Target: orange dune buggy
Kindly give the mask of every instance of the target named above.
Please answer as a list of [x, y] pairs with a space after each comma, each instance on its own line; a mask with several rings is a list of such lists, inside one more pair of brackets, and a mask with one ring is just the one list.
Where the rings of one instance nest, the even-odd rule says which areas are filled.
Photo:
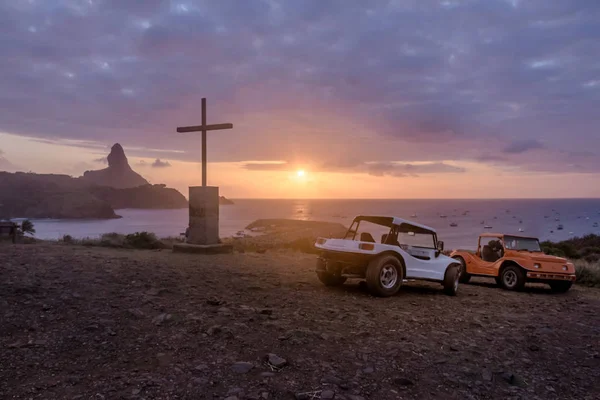
[[537, 238], [500, 234], [486, 233], [479, 236], [478, 250], [474, 253], [463, 250], [456, 250], [449, 255], [461, 263], [461, 272], [460, 279], [461, 283], [467, 283], [472, 276], [492, 277], [496, 279], [497, 284], [508, 290], [521, 290], [527, 282], [547, 283], [554, 292], [565, 292], [569, 290], [576, 278], [574, 265], [563, 258], [547, 255], [542, 252]]

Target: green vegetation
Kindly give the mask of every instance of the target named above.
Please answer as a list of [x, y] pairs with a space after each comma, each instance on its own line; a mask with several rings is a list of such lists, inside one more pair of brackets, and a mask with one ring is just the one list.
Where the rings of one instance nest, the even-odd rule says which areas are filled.
[[567, 258], [573, 261], [576, 267], [577, 283], [593, 286], [600, 286], [600, 235], [590, 234], [585, 236], [572, 238], [567, 240], [555, 243], [556, 242], [546, 241], [541, 243], [542, 250], [547, 254]]
[[34, 235], [36, 232], [33, 222], [32, 222], [29, 220], [23, 220], [20, 228], [21, 234], [27, 234]]
[[594, 263], [600, 261], [600, 235], [590, 234], [585, 236], [572, 238], [567, 240], [555, 243], [550, 241], [546, 241], [541, 243], [542, 250], [547, 254], [563, 257], [573, 260], [584, 260], [590, 263]]
[[182, 241], [183, 239], [171, 237], [163, 239], [158, 239], [154, 233], [146, 232], [138, 232], [126, 235], [114, 232], [101, 235], [99, 238], [91, 238], [75, 239], [70, 235], [64, 235], [61, 241], [67, 244], [74, 244], [88, 246], [93, 246], [117, 248], [140, 249], [167, 249], [172, 248], [173, 243]]

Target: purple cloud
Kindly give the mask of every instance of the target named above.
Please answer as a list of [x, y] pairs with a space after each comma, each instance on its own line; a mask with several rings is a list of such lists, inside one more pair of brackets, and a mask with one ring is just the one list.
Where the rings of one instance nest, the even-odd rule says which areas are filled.
[[527, 152], [533, 150], [540, 149], [544, 148], [544, 144], [539, 141], [534, 139], [528, 139], [524, 140], [520, 140], [514, 141], [504, 148], [503, 152], [511, 154], [519, 154]]
[[[333, 147], [359, 166], [366, 162], [472, 160], [479, 154], [490, 153], [489, 142], [500, 138], [509, 145], [501, 152], [514, 165], [529, 165], [523, 154], [533, 149], [574, 151], [600, 146], [596, 128], [600, 123], [595, 104], [600, 103], [600, 85], [589, 84], [598, 81], [598, 68], [600, 3], [591, 0], [510, 2], [503, 0], [459, 2], [358, 2], [309, 0], [301, 2], [244, 2], [225, 0], [211, 2], [127, 1], [77, 2], [58, 0], [31, 3], [0, 0], [1, 51], [0, 80], [0, 130], [50, 141], [69, 139], [106, 145], [121, 141], [125, 147], [142, 145], [165, 152], [136, 151], [140, 157], [199, 161], [198, 134], [175, 135], [175, 126], [200, 123], [199, 107], [201, 96], [209, 99], [209, 122], [233, 122], [234, 131], [208, 133], [210, 161], [331, 159]], [[591, 157], [582, 164], [586, 171], [600, 171], [600, 163]], [[357, 135], [369, 140], [358, 142]]]
[[171, 167], [171, 163], [170, 165], [169, 161], [161, 161], [161, 160], [157, 158], [151, 165], [151, 167], [156, 168], [162, 168]]

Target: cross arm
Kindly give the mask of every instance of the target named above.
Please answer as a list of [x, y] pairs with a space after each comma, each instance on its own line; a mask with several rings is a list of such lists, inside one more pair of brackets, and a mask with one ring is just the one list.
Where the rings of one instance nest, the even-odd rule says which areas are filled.
[[207, 131], [218, 130], [231, 129], [233, 128], [233, 124], [229, 123], [223, 123], [221, 124], [214, 124], [203, 126], [204, 125], [192, 126], [178, 127], [176, 131], [180, 133], [189, 132], [194, 132], [206, 130]]

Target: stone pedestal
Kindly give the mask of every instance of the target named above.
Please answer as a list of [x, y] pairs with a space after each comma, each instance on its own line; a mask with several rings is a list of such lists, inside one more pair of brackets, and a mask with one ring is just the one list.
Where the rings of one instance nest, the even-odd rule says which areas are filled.
[[197, 186], [189, 188], [189, 234], [186, 243], [198, 245], [214, 245], [219, 244], [219, 188], [207, 186]]
[[230, 245], [225, 245], [220, 243], [219, 236], [219, 194], [218, 187], [197, 186], [189, 188], [189, 231], [186, 243], [175, 244], [173, 248], [174, 252], [192, 253], [201, 254], [209, 254], [230, 253], [234, 248]]

